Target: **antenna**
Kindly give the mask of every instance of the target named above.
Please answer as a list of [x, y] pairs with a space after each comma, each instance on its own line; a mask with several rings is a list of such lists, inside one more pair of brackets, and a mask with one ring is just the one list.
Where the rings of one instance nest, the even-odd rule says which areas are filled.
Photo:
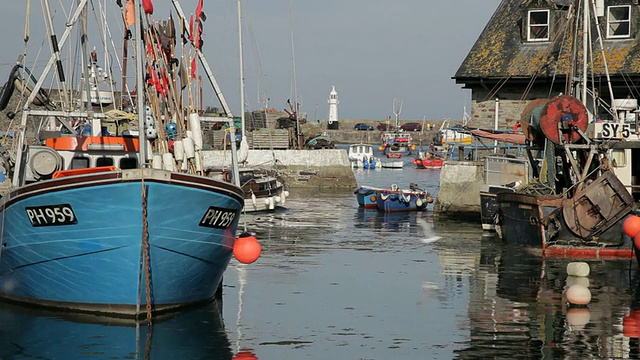
[[398, 128], [398, 119], [400, 114], [402, 110], [403, 100], [399, 100], [394, 98], [393, 103], [393, 112], [395, 116], [396, 128], [396, 132]]

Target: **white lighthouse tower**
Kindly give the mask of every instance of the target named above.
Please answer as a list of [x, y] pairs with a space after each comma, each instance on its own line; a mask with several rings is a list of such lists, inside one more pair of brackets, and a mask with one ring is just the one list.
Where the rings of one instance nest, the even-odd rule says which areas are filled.
[[337, 130], [339, 129], [338, 108], [339, 101], [338, 100], [338, 96], [334, 86], [332, 84], [332, 89], [328, 100], [329, 106], [329, 115], [327, 129]]

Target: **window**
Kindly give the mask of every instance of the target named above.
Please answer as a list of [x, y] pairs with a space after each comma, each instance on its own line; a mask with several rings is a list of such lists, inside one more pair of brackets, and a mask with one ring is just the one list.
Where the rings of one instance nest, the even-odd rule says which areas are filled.
[[620, 6], [612, 6], [608, 7], [607, 18], [607, 38], [630, 38], [630, 12], [631, 8], [630, 5], [622, 5]]
[[112, 166], [114, 165], [114, 161], [113, 158], [103, 157], [101, 157], [96, 159], [96, 165], [97, 167], [104, 166]]
[[70, 168], [73, 169], [85, 168], [89, 168], [90, 164], [89, 158], [83, 157], [74, 157], [71, 162], [71, 164]]
[[625, 167], [626, 165], [626, 157], [625, 150], [623, 149], [615, 149], [611, 151], [611, 158], [614, 163], [613, 165], [616, 167]]
[[539, 41], [549, 41], [549, 10], [531, 10], [528, 14], [528, 27], [527, 40], [532, 42]]
[[123, 169], [135, 169], [137, 166], [137, 159], [135, 158], [121, 158], [120, 161], [120, 168]]

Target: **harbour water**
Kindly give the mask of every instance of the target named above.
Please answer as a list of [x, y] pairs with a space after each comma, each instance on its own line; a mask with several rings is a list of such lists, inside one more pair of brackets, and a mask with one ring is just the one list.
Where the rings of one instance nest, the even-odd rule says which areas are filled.
[[[639, 358], [640, 295], [636, 292], [639, 276], [635, 261], [590, 261], [591, 272], [587, 278], [567, 278], [565, 259], [543, 259], [484, 236], [479, 223], [434, 221], [430, 208], [425, 212], [385, 214], [359, 208], [352, 191], [292, 191], [286, 210], [273, 213], [243, 215], [241, 227], [256, 233], [262, 245], [262, 256], [256, 263], [244, 266], [233, 259], [224, 278], [223, 301], [153, 322], [152, 328], [111, 320], [38, 312], [4, 304], [0, 305], [0, 359], [118, 359], [123, 358], [180, 359], [530, 359]], [[418, 169], [406, 158], [405, 169], [354, 170], [358, 183], [386, 187], [394, 183], [405, 189], [413, 182], [437, 195], [439, 170]], [[562, 293], [568, 282], [588, 285], [593, 298], [586, 308], [568, 308]]]

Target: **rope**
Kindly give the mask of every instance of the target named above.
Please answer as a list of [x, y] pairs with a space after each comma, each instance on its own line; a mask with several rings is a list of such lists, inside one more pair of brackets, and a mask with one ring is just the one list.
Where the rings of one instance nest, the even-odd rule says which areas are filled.
[[[142, 272], [144, 270], [144, 279], [146, 287], [145, 291], [146, 297], [146, 315], [149, 326], [151, 326], [152, 322], [151, 288], [150, 263], [148, 235], [147, 201], [147, 198], [144, 177], [142, 177], [141, 182], [142, 190], [141, 188], [142, 208], [142, 225], [143, 223], [142, 234], [141, 261], [140, 268], [139, 284], [141, 284]], [[142, 296], [141, 285], [138, 286], [138, 294], [136, 308], [136, 314], [140, 313], [141, 298]]]

